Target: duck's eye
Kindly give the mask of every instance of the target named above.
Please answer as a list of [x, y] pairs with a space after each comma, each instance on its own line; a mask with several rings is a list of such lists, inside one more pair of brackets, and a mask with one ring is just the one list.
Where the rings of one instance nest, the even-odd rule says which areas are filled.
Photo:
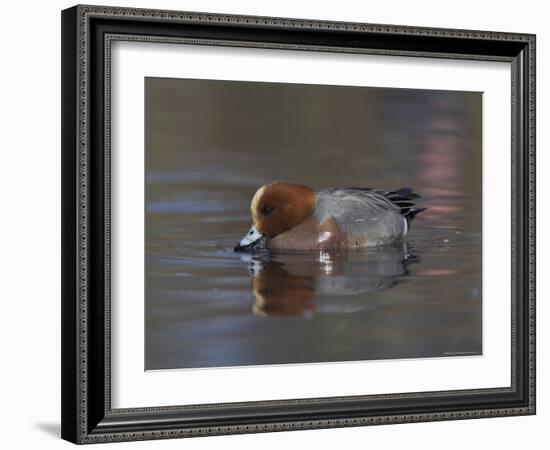
[[264, 206], [261, 210], [261, 211], [264, 215], [268, 215], [272, 213], [274, 209], [275, 208], [273, 208], [269, 206]]

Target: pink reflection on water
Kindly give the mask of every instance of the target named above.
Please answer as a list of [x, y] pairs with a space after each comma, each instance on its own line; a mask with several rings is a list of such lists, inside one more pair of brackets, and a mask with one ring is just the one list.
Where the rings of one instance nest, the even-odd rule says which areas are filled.
[[460, 143], [460, 137], [462, 133], [457, 116], [457, 110], [452, 103], [447, 103], [442, 98], [437, 101], [434, 101], [431, 110], [437, 112], [428, 117], [427, 127], [429, 131], [423, 141], [420, 159], [420, 178], [423, 182], [422, 192], [424, 196], [431, 199], [429, 211], [425, 218], [431, 222], [442, 224], [447, 222], [449, 217], [461, 212], [463, 208], [459, 201], [461, 189], [464, 181], [463, 177], [464, 169], [464, 158]]

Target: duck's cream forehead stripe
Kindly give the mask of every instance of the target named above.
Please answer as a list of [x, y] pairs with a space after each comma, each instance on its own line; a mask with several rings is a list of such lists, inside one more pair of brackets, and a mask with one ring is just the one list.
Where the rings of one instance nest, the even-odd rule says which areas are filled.
[[251, 204], [251, 212], [254, 214], [258, 207], [258, 203], [266, 188], [266, 186], [263, 186], [257, 190], [253, 197]]

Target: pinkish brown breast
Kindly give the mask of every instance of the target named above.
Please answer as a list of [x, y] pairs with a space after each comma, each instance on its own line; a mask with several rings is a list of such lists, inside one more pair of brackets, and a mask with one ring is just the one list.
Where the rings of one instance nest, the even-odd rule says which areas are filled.
[[333, 218], [329, 218], [321, 223], [315, 218], [311, 217], [299, 225], [273, 238], [269, 241], [268, 246], [271, 250], [292, 250], [296, 251], [337, 249], [340, 245], [340, 234], [336, 222]]

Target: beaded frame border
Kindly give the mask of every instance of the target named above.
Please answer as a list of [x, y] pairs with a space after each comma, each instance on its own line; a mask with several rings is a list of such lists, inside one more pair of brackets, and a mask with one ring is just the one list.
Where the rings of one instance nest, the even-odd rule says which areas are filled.
[[[78, 211], [77, 232], [78, 342], [77, 400], [78, 428], [77, 443], [92, 443], [262, 432], [399, 423], [535, 414], [535, 95], [535, 35], [525, 34], [343, 22], [249, 16], [78, 5], [77, 10], [78, 61], [77, 80], [77, 137], [78, 141], [77, 168]], [[419, 414], [405, 414], [320, 420], [290, 421], [249, 425], [236, 425], [166, 429], [155, 431], [89, 434], [87, 421], [88, 411], [87, 393], [88, 341], [87, 331], [88, 303], [88, 192], [89, 184], [88, 149], [88, 109], [89, 95], [87, 82], [89, 61], [88, 46], [88, 23], [91, 18], [103, 16], [148, 19], [182, 23], [241, 24], [254, 27], [276, 27], [280, 29], [309, 29], [381, 33], [395, 35], [409, 35], [526, 42], [528, 47], [528, 95], [529, 115], [526, 130], [528, 142], [528, 213], [527, 222], [529, 239], [528, 252], [528, 276], [526, 281], [529, 287], [528, 306], [528, 407], [447, 411]], [[256, 42], [154, 37], [133, 35], [106, 35], [105, 40], [105, 167], [105, 210], [110, 212], [110, 89], [111, 43], [116, 40], [203, 45], [234, 46], [275, 49], [339, 52], [462, 59], [477, 59], [512, 62], [512, 76], [516, 72], [513, 58], [428, 52], [379, 50], [358, 48], [320, 47], [289, 44], [275, 44]], [[245, 404], [226, 404], [140, 408], [111, 410], [110, 394], [110, 214], [105, 214], [105, 287], [106, 309], [105, 313], [106, 391], [106, 416], [132, 413], [181, 411], [186, 409], [232, 406]], [[428, 397], [440, 395], [474, 395], [480, 393], [511, 391], [514, 386], [516, 374], [512, 371], [512, 387], [504, 388], [366, 396], [359, 398], [370, 399]], [[325, 398], [245, 403], [249, 405], [289, 404], [335, 401], [348, 397]], [[516, 222], [516, 211], [513, 203], [512, 212], [512, 228]], [[515, 361], [515, 343], [512, 341], [512, 361]], [[515, 124], [512, 123], [512, 142], [514, 147]], [[512, 185], [512, 195], [518, 195], [517, 186]], [[515, 266], [513, 257], [512, 270], [514, 275]], [[517, 81], [512, 79], [512, 90]], [[516, 322], [512, 316], [512, 329]], [[519, 150], [512, 148], [513, 155]]]

